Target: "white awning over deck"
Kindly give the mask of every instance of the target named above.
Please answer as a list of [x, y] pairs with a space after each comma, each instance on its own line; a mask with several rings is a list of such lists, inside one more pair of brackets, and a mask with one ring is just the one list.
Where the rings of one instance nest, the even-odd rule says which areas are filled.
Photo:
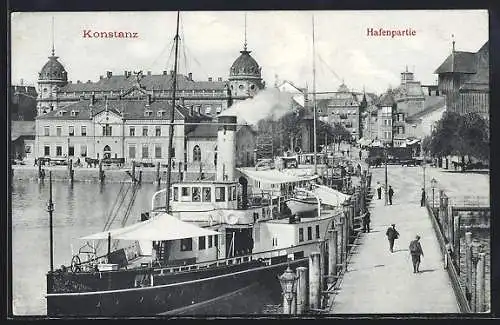
[[241, 172], [251, 179], [264, 183], [271, 184], [275, 184], [296, 183], [296, 182], [312, 180], [318, 178], [318, 175], [308, 175], [309, 169], [287, 169], [285, 173], [285, 171], [280, 171], [276, 169], [261, 170], [257, 170], [250, 168], [238, 168]]
[[333, 189], [330, 188], [326, 186], [320, 185], [316, 185], [312, 190], [313, 193], [318, 196], [322, 204], [325, 204], [334, 206], [338, 206], [340, 205], [348, 199], [350, 198], [350, 196]]
[[216, 235], [221, 233], [208, 229], [202, 228], [190, 223], [182, 221], [166, 213], [162, 213], [157, 215], [146, 221], [139, 222], [135, 224], [122, 228], [114, 229], [83, 237], [80, 238], [85, 240], [100, 239], [108, 239], [108, 233], [110, 233], [112, 239], [133, 240], [145, 240], [154, 241], [173, 240], [203, 236]]

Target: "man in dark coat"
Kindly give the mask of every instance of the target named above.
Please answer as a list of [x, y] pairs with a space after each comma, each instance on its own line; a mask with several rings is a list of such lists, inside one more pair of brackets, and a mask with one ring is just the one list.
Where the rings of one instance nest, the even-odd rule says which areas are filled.
[[399, 234], [397, 230], [395, 228], [395, 224], [392, 224], [391, 227], [388, 228], [386, 232], [386, 235], [389, 241], [389, 249], [392, 254], [393, 252], [394, 240], [399, 238]]
[[382, 189], [380, 182], [377, 182], [377, 192], [378, 198], [380, 201], [381, 197]]
[[363, 232], [370, 232], [370, 226], [369, 228], [370, 220], [370, 213], [367, 209], [364, 214], [362, 219], [363, 225]]
[[420, 257], [420, 256], [424, 257], [423, 251], [421, 245], [419, 241], [420, 237], [421, 236], [417, 235], [415, 240], [411, 241], [409, 246], [409, 250], [412, 258], [413, 269], [413, 273], [419, 273]]
[[392, 205], [392, 198], [394, 194], [394, 192], [391, 186], [389, 186], [388, 193], [389, 204]]
[[362, 151], [360, 148], [359, 154], [359, 158], [361, 161], [362, 157]]
[[421, 200], [421, 207], [424, 207], [425, 205], [425, 197], [426, 197], [425, 193], [425, 189], [423, 188], [422, 187]]

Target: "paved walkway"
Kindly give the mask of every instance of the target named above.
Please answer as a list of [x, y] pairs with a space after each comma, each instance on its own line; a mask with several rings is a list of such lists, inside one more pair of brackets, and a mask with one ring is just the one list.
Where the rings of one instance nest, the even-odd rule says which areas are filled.
[[[378, 200], [375, 193], [371, 208], [371, 232], [361, 234], [360, 242], [361, 246], [357, 247], [336, 296], [330, 314], [389, 313], [459, 313], [459, 308], [447, 273], [443, 266], [443, 260], [431, 221], [425, 209], [418, 204], [416, 199], [410, 200], [411, 195], [400, 195], [398, 200], [394, 201], [392, 206], [384, 206], [384, 199]], [[408, 248], [410, 242], [417, 233], [421, 236], [421, 242], [424, 253], [420, 267], [421, 273], [414, 274]], [[389, 247], [385, 232], [393, 222], [401, 235], [394, 245], [394, 253], [389, 253]], [[372, 181], [373, 188], [377, 180], [383, 182], [380, 178]]]

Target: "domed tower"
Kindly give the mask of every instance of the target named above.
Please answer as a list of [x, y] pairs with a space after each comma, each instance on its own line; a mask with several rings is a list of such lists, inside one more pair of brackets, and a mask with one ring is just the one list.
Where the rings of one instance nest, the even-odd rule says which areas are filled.
[[55, 55], [54, 48], [52, 48], [52, 54], [49, 58], [49, 60], [42, 68], [38, 80], [38, 90], [37, 109], [38, 115], [44, 114], [54, 109], [57, 109], [58, 104], [57, 99], [57, 92], [59, 88], [67, 84], [67, 73], [63, 65], [57, 60], [59, 58]]
[[252, 56], [249, 54], [252, 52], [247, 50], [246, 41], [245, 43], [243, 51], [240, 51], [241, 55], [235, 60], [230, 69], [229, 84], [232, 97], [239, 97], [241, 96], [252, 97], [260, 90], [264, 88], [264, 84], [261, 77], [261, 68]]

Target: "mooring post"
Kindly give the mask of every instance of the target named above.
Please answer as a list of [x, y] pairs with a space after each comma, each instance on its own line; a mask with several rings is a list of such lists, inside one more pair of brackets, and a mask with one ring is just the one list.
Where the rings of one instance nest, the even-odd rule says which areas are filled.
[[309, 309], [320, 309], [320, 293], [321, 295], [320, 286], [320, 260], [321, 256], [320, 252], [312, 252], [309, 257]]
[[468, 301], [471, 308], [472, 309], [471, 303], [472, 301], [472, 270], [473, 266], [472, 259], [472, 233], [470, 232], [466, 232], [465, 235], [465, 256], [466, 262], [465, 260], [466, 272], [466, 296]]
[[73, 164], [72, 159], [69, 159], [69, 173], [70, 183], [73, 183], [74, 179], [74, 175]]
[[296, 314], [302, 314], [307, 311], [308, 295], [308, 271], [307, 267], [299, 267], [295, 270], [298, 277], [297, 287], [296, 304]]
[[476, 301], [476, 307], [475, 312], [486, 312], [485, 299], [485, 259], [486, 253], [482, 252], [478, 254], [478, 258], [476, 274], [476, 292], [477, 296]]
[[460, 215], [456, 214], [453, 218], [453, 246], [454, 256], [457, 268], [457, 273], [460, 274]]
[[156, 180], [157, 186], [160, 186], [161, 181], [160, 174], [160, 162], [157, 162], [156, 171]]
[[332, 229], [328, 231], [330, 232], [329, 242], [328, 249], [329, 247], [328, 256], [328, 265], [329, 275], [328, 280], [327, 282], [329, 288], [331, 284], [335, 282], [337, 273], [337, 243], [338, 245], [337, 231], [336, 229]]

